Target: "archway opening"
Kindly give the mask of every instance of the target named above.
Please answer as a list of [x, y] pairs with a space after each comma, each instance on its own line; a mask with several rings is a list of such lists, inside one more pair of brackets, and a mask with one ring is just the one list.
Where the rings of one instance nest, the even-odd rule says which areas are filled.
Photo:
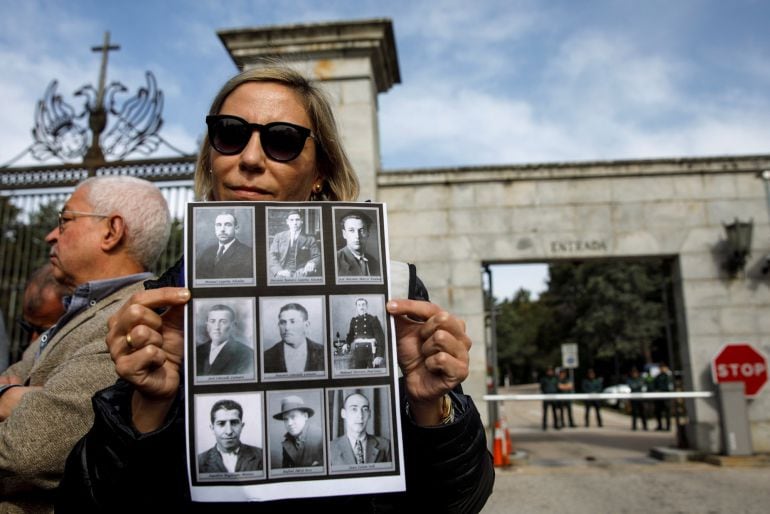
[[489, 356], [497, 363], [497, 385], [511, 385], [537, 382], [539, 376], [546, 367], [559, 367], [563, 365], [563, 344], [573, 344], [578, 346], [574, 372], [576, 383], [581, 381], [587, 369], [592, 368], [608, 385], [624, 383], [632, 367], [643, 373], [656, 374], [661, 363], [665, 363], [681, 377], [680, 332], [677, 326], [677, 290], [675, 278], [676, 257], [656, 257], [600, 259], [575, 259], [520, 263], [485, 263], [486, 275], [487, 309], [491, 343], [496, 343]]

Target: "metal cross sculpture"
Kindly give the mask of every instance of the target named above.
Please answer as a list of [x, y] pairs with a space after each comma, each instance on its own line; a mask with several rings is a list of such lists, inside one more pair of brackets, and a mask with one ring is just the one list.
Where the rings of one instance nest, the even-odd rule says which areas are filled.
[[43, 99], [38, 102], [35, 117], [35, 126], [32, 131], [35, 142], [30, 149], [32, 156], [41, 161], [54, 157], [70, 162], [82, 159], [87, 164], [105, 163], [105, 154], [119, 160], [133, 152], [138, 152], [148, 155], [155, 151], [163, 140], [158, 133], [162, 125], [163, 93], [157, 87], [156, 79], [150, 71], [145, 72], [147, 87], [140, 87], [135, 95], [120, 103], [116, 100], [116, 95], [129, 91], [122, 83], [114, 81], [105, 87], [108, 51], [119, 50], [119, 46], [110, 44], [110, 33], [106, 31], [103, 46], [92, 47], [93, 51], [102, 53], [98, 90], [89, 85], [83, 86], [73, 94], [83, 103], [75, 107], [67, 103], [57, 91], [58, 82], [54, 79], [46, 89]]

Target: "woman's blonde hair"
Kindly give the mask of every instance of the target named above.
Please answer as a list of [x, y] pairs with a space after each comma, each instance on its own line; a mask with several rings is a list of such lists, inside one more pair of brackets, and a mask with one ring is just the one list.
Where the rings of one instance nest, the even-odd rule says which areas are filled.
[[[248, 82], [271, 82], [283, 85], [294, 91], [303, 103], [305, 109], [311, 121], [316, 147], [316, 170], [322, 180], [322, 188], [320, 192], [313, 192], [312, 199], [325, 200], [353, 201], [357, 199], [359, 191], [359, 181], [341, 144], [341, 140], [329, 101], [323, 91], [298, 72], [286, 66], [270, 66], [262, 68], [249, 69], [233, 77], [222, 87], [212, 103], [209, 114], [214, 115], [219, 113], [226, 98], [239, 86]], [[196, 196], [201, 199], [213, 200], [213, 179], [210, 170], [211, 149], [207, 133], [203, 140], [196, 167], [194, 178]]]

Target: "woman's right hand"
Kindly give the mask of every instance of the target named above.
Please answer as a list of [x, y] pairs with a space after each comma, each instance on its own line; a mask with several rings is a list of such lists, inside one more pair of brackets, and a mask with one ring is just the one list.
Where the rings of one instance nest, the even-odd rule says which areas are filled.
[[[162, 424], [179, 388], [184, 352], [184, 305], [190, 298], [189, 289], [168, 287], [135, 293], [108, 321], [109, 330], [106, 341], [118, 375], [133, 385], [135, 390], [132, 400], [132, 417], [136, 428], [142, 432], [152, 431]], [[163, 314], [158, 314], [154, 309], [167, 308]]]

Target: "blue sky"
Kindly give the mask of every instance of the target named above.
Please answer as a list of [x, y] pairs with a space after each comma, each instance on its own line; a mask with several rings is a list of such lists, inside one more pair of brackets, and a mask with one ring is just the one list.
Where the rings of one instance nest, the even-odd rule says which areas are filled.
[[75, 89], [97, 81], [99, 56], [89, 50], [100, 43], [107, 29], [121, 49], [111, 54], [107, 80], [121, 80], [132, 92], [144, 84], [144, 70], [152, 70], [165, 96], [163, 136], [176, 146], [193, 153], [204, 128], [203, 116], [217, 88], [236, 71], [215, 31], [222, 29], [382, 17], [393, 19], [402, 82], [380, 97], [381, 152], [384, 169], [643, 158], [767, 153], [770, 135], [770, 2], [743, 0], [588, 0], [370, 1], [366, 0], [312, 1], [275, 0], [183, 1], [84, 1], [0, 0], [0, 120], [0, 165], [13, 158], [30, 144], [35, 105], [52, 79], [59, 79], [59, 92], [70, 102]]

